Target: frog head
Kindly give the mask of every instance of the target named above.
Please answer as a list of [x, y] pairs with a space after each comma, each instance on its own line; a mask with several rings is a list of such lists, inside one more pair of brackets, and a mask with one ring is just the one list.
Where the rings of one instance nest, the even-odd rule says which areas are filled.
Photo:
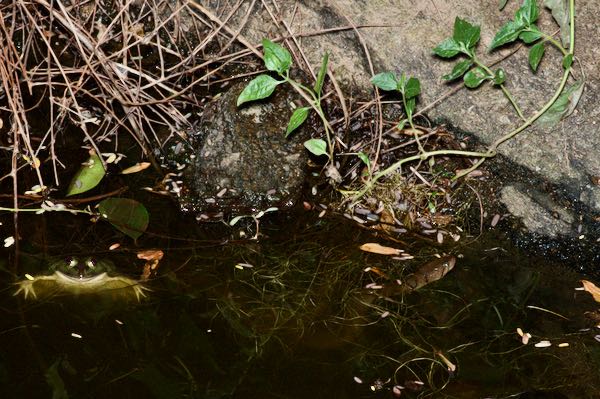
[[112, 271], [112, 267], [106, 262], [100, 262], [92, 257], [79, 258], [70, 256], [55, 262], [50, 266], [50, 270], [55, 272], [57, 271], [74, 278], [85, 279], [93, 277], [106, 272]]

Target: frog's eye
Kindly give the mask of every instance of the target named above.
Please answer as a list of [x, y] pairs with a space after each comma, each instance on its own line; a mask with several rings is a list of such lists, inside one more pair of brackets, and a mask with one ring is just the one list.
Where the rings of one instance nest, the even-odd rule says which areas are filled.
[[90, 269], [94, 269], [95, 268], [97, 264], [97, 260], [93, 258], [89, 258], [86, 260], [86, 264]]
[[65, 262], [69, 268], [71, 268], [75, 267], [79, 263], [77, 259], [73, 257], [67, 257], [66, 259], [65, 257]]

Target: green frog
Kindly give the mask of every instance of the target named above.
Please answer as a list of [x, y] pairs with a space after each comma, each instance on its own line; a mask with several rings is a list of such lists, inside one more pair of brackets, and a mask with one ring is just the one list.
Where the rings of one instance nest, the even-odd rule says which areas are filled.
[[108, 260], [99, 261], [92, 257], [79, 258], [73, 257], [68, 257], [51, 263], [48, 269], [51, 274], [33, 276], [26, 274], [25, 279], [17, 283], [18, 288], [14, 295], [23, 294], [25, 298], [35, 298], [62, 295], [110, 294], [124, 298], [130, 298], [135, 297], [138, 301], [145, 297], [149, 289], [140, 282], [125, 276], [116, 275], [114, 264]]

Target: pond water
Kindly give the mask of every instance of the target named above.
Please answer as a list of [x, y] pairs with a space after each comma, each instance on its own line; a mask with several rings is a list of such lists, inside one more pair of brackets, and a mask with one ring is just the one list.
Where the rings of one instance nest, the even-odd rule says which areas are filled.
[[[2, 261], [0, 381], [1, 398], [85, 398], [108, 397], [195, 398], [405, 398], [600, 398], [600, 344], [595, 337], [600, 331], [585, 313], [599, 309], [589, 293], [575, 290], [583, 277], [572, 271], [578, 265], [553, 265], [515, 250], [493, 232], [476, 238], [466, 236], [452, 246], [444, 247], [420, 238], [395, 243], [342, 218], [319, 218], [309, 213], [261, 223], [261, 241], [214, 239], [223, 227], [192, 227], [184, 220], [163, 220], [165, 229], [179, 233], [180, 241], [159, 233], [147, 235], [136, 246], [124, 239], [120, 248], [109, 252], [108, 247], [121, 237], [107, 226], [95, 225], [75, 228], [66, 216], [23, 217], [30, 234], [22, 239], [18, 266], [8, 251]], [[99, 294], [51, 296], [37, 301], [16, 296], [14, 281], [47, 268], [49, 256], [92, 256], [111, 260], [121, 274], [138, 279], [144, 264], [134, 254], [139, 249], [159, 248], [166, 252], [157, 272], [145, 285], [152, 290], [142, 301], [122, 301]], [[457, 256], [456, 267], [443, 278], [413, 292], [384, 299], [365, 286], [389, 284], [445, 252]], [[405, 250], [415, 259], [406, 260], [360, 251], [359, 246], [370, 241]], [[526, 346], [517, 329], [532, 335]], [[550, 347], [535, 347], [540, 341], [549, 341]]]

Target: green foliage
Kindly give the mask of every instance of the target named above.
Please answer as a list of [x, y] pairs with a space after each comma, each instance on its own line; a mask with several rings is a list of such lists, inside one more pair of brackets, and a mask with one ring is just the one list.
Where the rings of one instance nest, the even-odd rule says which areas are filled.
[[292, 58], [290, 53], [283, 47], [267, 39], [263, 39], [262, 43], [264, 51], [264, 62], [265, 66], [269, 71], [273, 71], [279, 74], [283, 74], [288, 71], [292, 63]]
[[244, 103], [267, 98], [272, 94], [277, 86], [283, 82], [275, 79], [268, 75], [263, 74], [253, 79], [243, 90], [238, 97], [237, 102], [237, 107]]
[[565, 48], [569, 46], [570, 42], [569, 36], [570, 28], [570, 23], [569, 0], [544, 0], [544, 6], [551, 10], [552, 15], [558, 25], [559, 25], [561, 33], [560, 34], [562, 44]]
[[550, 128], [555, 126], [563, 119], [572, 113], [576, 107], [582, 95], [584, 87], [584, 82], [582, 78], [564, 89], [561, 94], [548, 110], [537, 119], [536, 123], [546, 128]]
[[539, 42], [530, 48], [529, 55], [529, 63], [533, 71], [537, 71], [538, 66], [545, 52], [545, 49], [544, 42]]
[[304, 123], [308, 116], [310, 111], [310, 107], [302, 107], [296, 109], [292, 115], [288, 124], [286, 131], [286, 137], [288, 136], [295, 130]]
[[81, 167], [72, 179], [67, 190], [66, 196], [70, 196], [82, 193], [90, 190], [97, 186], [104, 176], [105, 174], [105, 169], [99, 156], [93, 151], [90, 152], [90, 157]]
[[484, 69], [480, 67], [476, 67], [471, 70], [464, 75], [464, 83], [466, 87], [471, 88], [476, 88], [480, 86], [485, 80], [493, 79], [493, 76], [489, 75]]
[[443, 75], [443, 79], [449, 81], [451, 81], [461, 77], [462, 76], [473, 66], [473, 61], [469, 59], [470, 60], [467, 60], [461, 61], [456, 64], [455, 65], [452, 70], [449, 74]]
[[327, 155], [328, 155], [327, 150], [327, 144], [324, 140], [320, 139], [317, 139], [313, 138], [306, 141], [304, 143], [305, 148], [310, 152], [316, 156]]
[[107, 220], [117, 229], [135, 240], [140, 237], [147, 228], [149, 221], [149, 215], [144, 205], [132, 199], [120, 198], [107, 198], [99, 203], [98, 208], [102, 218]]
[[371, 78], [371, 83], [380, 89], [386, 91], [397, 91], [401, 94], [408, 123], [413, 127], [412, 117], [416, 104], [416, 98], [421, 92], [420, 82], [417, 78], [411, 77], [407, 77], [403, 72], [399, 78], [393, 72], [383, 72], [376, 75]]
[[[331, 143], [329, 126], [321, 105], [321, 98], [324, 81], [327, 73], [329, 54], [324, 54], [319, 71], [312, 89], [304, 86], [289, 77], [289, 70], [292, 64], [291, 54], [283, 47], [267, 39], [263, 39], [263, 60], [266, 68], [270, 71], [277, 73], [283, 80], [278, 80], [268, 75], [260, 75], [251, 81], [238, 96], [237, 105], [269, 97], [280, 83], [288, 83], [303, 94], [304, 98], [311, 98], [310, 107], [297, 108], [291, 116], [286, 129], [285, 136], [287, 137], [302, 125], [307, 119], [311, 109], [316, 111], [323, 122], [327, 143], [319, 139], [313, 139], [304, 143], [305, 147], [312, 153], [318, 156], [325, 154], [331, 160], [333, 156], [333, 148]], [[325, 153], [323, 149], [321, 143], [324, 143]], [[327, 152], [327, 146], [329, 146], [329, 152]]]

